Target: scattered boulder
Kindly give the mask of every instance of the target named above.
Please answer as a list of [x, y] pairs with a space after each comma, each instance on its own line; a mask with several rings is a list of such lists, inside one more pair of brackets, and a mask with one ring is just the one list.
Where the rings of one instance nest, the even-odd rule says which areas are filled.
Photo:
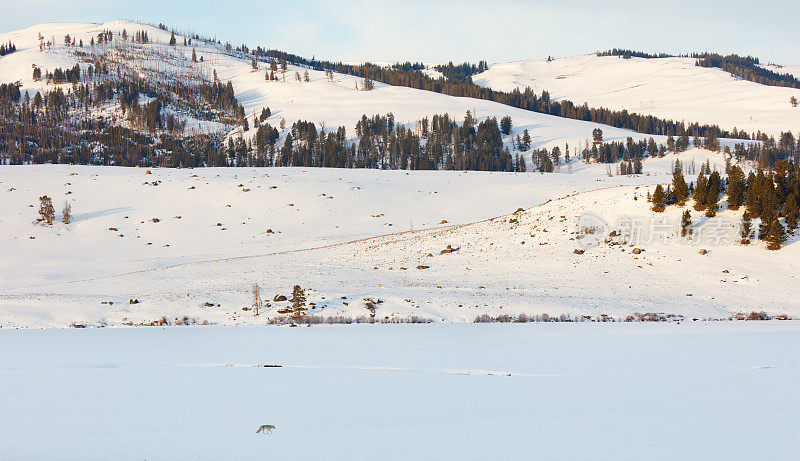
[[643, 250], [639, 248], [634, 248], [632, 252], [633, 254], [637, 254], [637, 255], [641, 253]]
[[442, 224], [447, 224], [448, 222], [447, 220], [443, 220], [439, 223]]
[[585, 253], [585, 250], [583, 249], [574, 249], [574, 254], [581, 255]]
[[457, 251], [461, 248], [457, 247], [452, 247], [452, 245], [446, 245], [448, 246], [444, 249], [440, 251], [440, 255], [442, 255], [452, 253]]
[[138, 304], [140, 303], [138, 299], [130, 299], [129, 302], [129, 304], [133, 305], [134, 304]]
[[273, 299], [274, 302], [280, 302], [287, 301], [287, 297], [283, 295], [276, 295]]
[[153, 173], [149, 170], [146, 170], [145, 173], [147, 175], [149, 175]]
[[420, 270], [428, 269], [431, 266], [423, 265], [418, 265], [416, 268]]
[[109, 226], [108, 231], [114, 231], [114, 232], [118, 231], [118, 228], [114, 227], [110, 227]]
[[160, 219], [158, 218], [153, 218], [152, 217], [151, 222], [156, 223], [160, 222]]
[[699, 254], [704, 255], [708, 253], [708, 250], [705, 249], [701, 249], [699, 252]]
[[267, 229], [265, 233], [268, 234], [274, 234], [274, 231], [270, 228], [268, 229]]

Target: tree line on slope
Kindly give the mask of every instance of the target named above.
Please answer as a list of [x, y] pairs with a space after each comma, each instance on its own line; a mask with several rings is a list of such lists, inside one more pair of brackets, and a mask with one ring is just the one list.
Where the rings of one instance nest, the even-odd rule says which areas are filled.
[[740, 56], [735, 54], [723, 55], [708, 52], [677, 55], [665, 53], [659, 53], [655, 54], [627, 49], [615, 49], [595, 53], [599, 56], [618, 56], [624, 59], [629, 59], [633, 57], [647, 58], [688, 57], [696, 58], [696, 66], [703, 67], [713, 67], [721, 69], [736, 77], [764, 85], [800, 88], [800, 81], [794, 75], [787, 73], [779, 73], [760, 66], [760, 59], [750, 56]]
[[800, 81], [794, 76], [788, 73], [778, 73], [760, 66], [759, 59], [750, 56], [744, 57], [733, 54], [724, 56], [714, 53], [708, 53], [704, 56], [697, 60], [696, 65], [702, 67], [714, 67], [719, 68], [727, 72], [736, 77], [764, 85], [800, 88]]
[[[780, 159], [773, 169], [766, 171], [750, 172], [746, 179], [742, 169], [736, 165], [728, 167], [726, 180], [718, 171], [712, 171], [708, 163], [702, 167], [696, 181], [688, 184], [684, 178], [682, 165], [677, 160], [673, 173], [672, 183], [666, 189], [659, 184], [650, 198], [653, 211], [662, 212], [670, 205], [685, 206], [691, 197], [696, 211], [704, 211], [707, 217], [714, 217], [719, 210], [719, 194], [727, 194], [727, 202], [729, 210], [738, 210], [741, 206], [745, 207], [740, 228], [742, 243], [749, 244], [754, 233], [759, 239], [767, 241], [769, 249], [779, 249], [787, 238], [787, 233], [794, 233], [798, 227], [798, 217], [800, 201], [800, 167]], [[691, 234], [691, 216], [687, 209], [682, 218], [682, 235]], [[752, 219], [760, 219], [759, 232], [754, 232]]]
[[[452, 81], [445, 78], [434, 79], [418, 70], [408, 69], [404, 66], [381, 66], [369, 63], [355, 64], [308, 59], [286, 52], [258, 47], [252, 50], [243, 46], [235, 49], [240, 53], [250, 53], [258, 59], [284, 61], [322, 71], [326, 70], [355, 76], [396, 86], [401, 86], [430, 91], [457, 97], [466, 97], [487, 100], [522, 109], [561, 117], [594, 122], [648, 134], [678, 136], [687, 131], [687, 123], [663, 119], [654, 116], [632, 113], [625, 110], [617, 111], [604, 108], [590, 108], [587, 103], [579, 105], [565, 99], [554, 101], [546, 90], [537, 96], [529, 86], [522, 90], [518, 88], [509, 92], [495, 90], [474, 84], [470, 79], [457, 79]], [[709, 129], [720, 133], [720, 137], [744, 139], [750, 139], [746, 132], [737, 130], [731, 131], [723, 130], [715, 125], [704, 125], [689, 123], [698, 128], [702, 137]], [[464, 69], [471, 66], [462, 64], [459, 68]], [[462, 74], [455, 71], [456, 66], [452, 66], [456, 76]]]

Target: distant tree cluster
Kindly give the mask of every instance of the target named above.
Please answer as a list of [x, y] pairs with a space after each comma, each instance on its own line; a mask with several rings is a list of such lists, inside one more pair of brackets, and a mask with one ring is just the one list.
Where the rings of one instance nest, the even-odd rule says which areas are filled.
[[10, 41], [6, 44], [0, 44], [0, 57], [12, 53], [16, 51], [16, 46]]
[[408, 61], [404, 63], [395, 63], [392, 67], [395, 69], [406, 71], [420, 71], [425, 69], [427, 67], [423, 64], [418, 62], [412, 63]]
[[[73, 67], [65, 70], [57, 67], [53, 72], [46, 75], [47, 80], [55, 84], [68, 83], [77, 84], [81, 78], [81, 70], [79, 64], [75, 64]], [[34, 80], [39, 80], [41, 77], [41, 69], [38, 68], [34, 68], [33, 75]]]
[[714, 67], [719, 68], [739, 78], [758, 83], [771, 86], [778, 86], [800, 88], [800, 80], [791, 74], [787, 73], [781, 74], [765, 68], [759, 65], [759, 59], [750, 56], [744, 57], [733, 54], [724, 56], [714, 53], [710, 53], [697, 60], [696, 65], [702, 67]]
[[455, 83], [467, 83], [472, 84], [471, 76], [483, 72], [489, 68], [487, 62], [482, 60], [477, 65], [466, 62], [461, 64], [455, 65], [451, 62], [445, 65], [438, 65], [433, 68], [440, 72], [448, 82]]
[[657, 53], [655, 54], [644, 52], [626, 49], [620, 49], [615, 48], [605, 51], [599, 51], [595, 54], [600, 57], [607, 56], [618, 56], [624, 59], [631, 59], [632, 57], [647, 58], [661, 58], [676, 57], [676, 55], [665, 53]]

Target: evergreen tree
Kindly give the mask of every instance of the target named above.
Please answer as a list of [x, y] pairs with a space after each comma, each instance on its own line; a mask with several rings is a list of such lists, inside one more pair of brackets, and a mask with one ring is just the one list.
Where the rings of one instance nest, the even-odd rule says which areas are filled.
[[658, 184], [656, 187], [652, 197], [652, 203], [653, 205], [652, 210], [656, 212], [664, 212], [665, 208], [666, 199], [664, 190], [662, 185]]
[[732, 166], [729, 171], [728, 176], [728, 187], [727, 191], [729, 208], [732, 210], [738, 210], [744, 203], [745, 189], [744, 174], [740, 167], [736, 166]]
[[721, 179], [718, 172], [715, 171], [709, 176], [706, 196], [704, 203], [707, 209], [706, 216], [711, 217], [715, 216], [718, 209], [718, 201], [721, 184]]
[[306, 302], [306, 297], [303, 289], [299, 285], [295, 285], [293, 289], [293, 293], [292, 298], [288, 301], [290, 301], [292, 305], [291, 309], [293, 317], [297, 319], [302, 318], [305, 314], [307, 310], [305, 306]]
[[746, 191], [745, 204], [747, 212], [754, 217], [759, 215], [759, 203], [758, 199], [760, 191], [759, 190], [759, 186], [760, 182], [757, 176], [751, 171], [748, 177]]
[[750, 244], [750, 238], [752, 231], [752, 221], [750, 217], [749, 213], [745, 212], [743, 215], [740, 229], [741, 241], [742, 244]]
[[501, 118], [500, 127], [502, 133], [507, 136], [511, 134], [512, 124], [512, 122], [511, 117], [506, 115], [507, 116], [505, 116]]
[[708, 181], [702, 172], [698, 176], [695, 187], [694, 191], [693, 198], [695, 202], [694, 208], [698, 211], [704, 210], [707, 207], [705, 202], [708, 195]]
[[194, 47], [192, 50], [192, 55], [191, 59], [193, 63], [197, 63], [197, 59], [196, 50]]
[[686, 201], [689, 196], [689, 190], [682, 172], [682, 169], [680, 163], [677, 163], [675, 168], [673, 172], [673, 179], [672, 183], [676, 201], [679, 206], [684, 206]]
[[681, 225], [681, 236], [686, 237], [691, 236], [693, 232], [692, 225], [692, 221], [690, 212], [687, 208], [682, 214]]
[[775, 219], [770, 226], [766, 239], [768, 243], [768, 249], [773, 250], [779, 250], [786, 239], [786, 234], [783, 225], [778, 221], [780, 220]]
[[176, 39], [173, 31], [171, 34], [171, 36], [169, 42], [170, 45], [172, 46], [176, 46]]
[[531, 146], [531, 137], [529, 132], [527, 128], [523, 130], [522, 141], [521, 151], [525, 152], [529, 150]]
[[786, 220], [786, 224], [789, 231], [793, 233], [797, 229], [798, 223], [798, 207], [797, 196], [793, 193], [787, 197], [783, 212]]

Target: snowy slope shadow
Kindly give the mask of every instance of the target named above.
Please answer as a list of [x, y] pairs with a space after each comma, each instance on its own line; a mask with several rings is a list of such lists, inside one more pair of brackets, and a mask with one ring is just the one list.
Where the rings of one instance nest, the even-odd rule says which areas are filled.
[[115, 208], [111, 208], [89, 212], [76, 214], [72, 218], [73, 222], [84, 221], [92, 219], [106, 216], [123, 212], [131, 210], [131, 207], [119, 207]]

